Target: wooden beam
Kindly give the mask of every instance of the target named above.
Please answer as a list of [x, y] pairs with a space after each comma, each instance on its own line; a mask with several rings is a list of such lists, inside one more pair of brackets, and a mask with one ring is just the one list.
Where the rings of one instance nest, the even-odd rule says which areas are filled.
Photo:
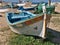
[[48, 0], [48, 6], [50, 6], [51, 2], [51, 0]]
[[47, 23], [47, 19], [46, 8], [44, 3], [42, 8], [43, 8], [44, 19], [43, 17], [43, 27], [42, 32], [43, 30], [42, 37], [44, 40], [46, 37], [46, 31]]

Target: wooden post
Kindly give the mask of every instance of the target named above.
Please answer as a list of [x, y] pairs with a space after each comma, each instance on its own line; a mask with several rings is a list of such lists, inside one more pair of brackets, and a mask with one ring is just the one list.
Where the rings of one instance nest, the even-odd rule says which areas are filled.
[[42, 38], [45, 39], [46, 37], [46, 29], [47, 23], [47, 19], [46, 8], [44, 3], [42, 8], [43, 8], [44, 19], [43, 20], [43, 33]]
[[51, 2], [51, 0], [48, 0], [48, 6], [50, 6]]
[[19, 0], [19, 3], [22, 3], [22, 0]]

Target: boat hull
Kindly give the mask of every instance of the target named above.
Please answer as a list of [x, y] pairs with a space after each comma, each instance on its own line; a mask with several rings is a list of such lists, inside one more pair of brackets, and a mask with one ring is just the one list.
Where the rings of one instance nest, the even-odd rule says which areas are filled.
[[9, 10], [7, 9], [0, 9], [1, 14], [3, 12], [7, 12]]
[[23, 10], [27, 11], [31, 10], [35, 10], [35, 8], [33, 7], [24, 7], [22, 6], [17, 9], [19, 10]]
[[23, 27], [19, 27], [23, 24], [12, 25], [14, 26], [9, 25], [9, 26], [13, 32], [20, 34], [29, 35], [38, 36], [44, 38], [43, 35], [44, 35], [43, 32], [44, 31], [43, 28], [43, 21], [42, 20], [38, 22], [30, 25], [25, 25], [25, 27], [21, 26]]
[[[20, 34], [29, 35], [38, 36], [44, 38], [45, 38], [46, 33], [45, 35], [47, 25], [45, 25], [44, 24], [44, 16], [42, 15], [37, 15], [37, 17], [27, 20], [21, 23], [20, 22], [15, 24], [16, 23], [12, 24], [10, 23], [8, 18], [6, 16], [8, 24], [11, 30], [16, 33]], [[46, 21], [50, 20], [51, 16], [50, 18], [51, 15], [47, 15], [47, 20]], [[47, 22], [45, 23], [47, 24]], [[7, 14], [7, 16], [8, 16], [8, 15]]]

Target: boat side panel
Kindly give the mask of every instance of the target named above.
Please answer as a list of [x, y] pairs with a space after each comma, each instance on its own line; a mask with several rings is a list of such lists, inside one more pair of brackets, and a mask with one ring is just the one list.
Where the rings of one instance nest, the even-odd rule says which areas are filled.
[[31, 25], [26, 26], [28, 25], [24, 26], [26, 27], [20, 27], [17, 25], [11, 26], [9, 25], [13, 32], [20, 34], [30, 35], [39, 36], [42, 30], [43, 24], [43, 20], [41, 20]]

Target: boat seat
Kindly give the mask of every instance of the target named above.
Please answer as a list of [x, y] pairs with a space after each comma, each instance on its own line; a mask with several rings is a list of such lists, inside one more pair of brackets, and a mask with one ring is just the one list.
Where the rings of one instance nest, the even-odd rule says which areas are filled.
[[12, 13], [9, 13], [9, 14], [8, 18], [11, 23], [21, 20], [20, 18], [19, 18], [14, 19], [16, 18], [12, 19], [12, 15], [13, 17]]

